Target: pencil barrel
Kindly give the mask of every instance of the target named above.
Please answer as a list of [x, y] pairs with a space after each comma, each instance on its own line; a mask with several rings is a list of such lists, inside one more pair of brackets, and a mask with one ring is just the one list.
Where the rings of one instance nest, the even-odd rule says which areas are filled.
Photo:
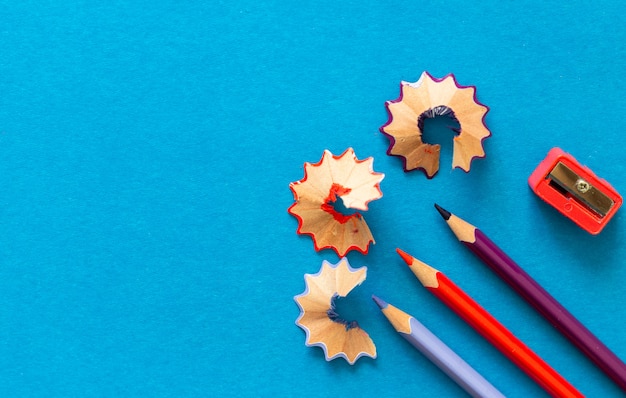
[[530, 276], [480, 230], [475, 229], [475, 243], [463, 242], [470, 250], [480, 258], [497, 274], [552, 324], [558, 330], [564, 335], [624, 390], [626, 390], [626, 364], [622, 361], [592, 333], [565, 308]]
[[415, 318], [411, 318], [410, 322], [411, 334], [400, 333], [404, 338], [452, 379], [471, 396], [477, 398], [503, 398], [504, 396], [490, 383], [438, 338], [424, 326]]
[[554, 397], [584, 397], [581, 393], [520, 340], [515, 336], [483, 308], [444, 275], [438, 272], [437, 277], [439, 284], [438, 288], [427, 288], [506, 356], [538, 384]]

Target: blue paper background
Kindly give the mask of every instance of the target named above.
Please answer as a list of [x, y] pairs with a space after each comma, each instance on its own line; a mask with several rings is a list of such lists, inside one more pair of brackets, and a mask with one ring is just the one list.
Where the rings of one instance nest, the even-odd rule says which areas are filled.
[[[624, 209], [598, 237], [590, 236], [534, 196], [525, 180], [551, 147], [560, 145], [622, 192], [626, 192], [624, 156], [626, 5], [621, 2], [548, 2], [524, 4], [497, 1], [349, 2], [262, 2], [242, 0], [201, 2], [145, 1], [128, 2], [40, 1], [3, 2], [0, 17], [0, 257], [0, 396], [111, 397], [297, 396], [301, 397], [464, 396], [464, 392], [395, 333], [370, 299], [372, 292], [414, 315], [507, 395], [513, 397], [543, 396], [540, 388], [417, 283], [393, 249], [400, 247], [443, 271], [588, 396], [619, 396], [617, 387], [455, 239], [432, 207], [435, 201], [481, 228], [624, 360], [626, 353], [624, 286], [626, 282]], [[352, 146], [359, 158], [375, 156], [374, 169], [387, 174], [381, 185], [385, 197], [372, 203], [365, 217], [377, 241], [366, 257], [354, 252], [347, 255], [353, 267], [368, 266], [368, 280], [339, 304], [340, 315], [358, 320], [378, 345], [379, 359], [362, 358], [352, 367], [341, 358], [327, 364], [321, 349], [304, 347], [304, 333], [293, 324], [299, 312], [291, 297], [304, 290], [303, 273], [317, 273], [323, 259], [338, 261], [333, 251], [314, 252], [310, 237], [295, 235], [297, 221], [285, 211], [294, 200], [287, 184], [303, 177], [303, 162], [317, 162], [325, 148], [339, 154]], [[452, 132], [432, 126], [431, 139], [445, 141], [441, 172], [430, 181], [421, 172], [403, 173], [400, 160], [384, 155], [389, 141], [377, 130], [387, 119], [384, 102], [398, 97], [400, 80], [415, 81], [425, 69], [438, 78], [453, 71], [461, 85], [476, 85], [479, 100], [492, 108], [485, 120], [494, 135], [485, 142], [487, 158], [474, 161], [470, 174], [450, 169]]]

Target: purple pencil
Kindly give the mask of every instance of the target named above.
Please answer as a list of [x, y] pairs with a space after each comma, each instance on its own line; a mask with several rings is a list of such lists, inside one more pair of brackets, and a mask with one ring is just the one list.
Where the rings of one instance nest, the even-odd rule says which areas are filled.
[[505, 397], [498, 390], [416, 319], [408, 314], [387, 303], [376, 296], [371, 296], [392, 325], [401, 335], [445, 373], [469, 394], [474, 397]]
[[626, 391], [626, 365], [608, 348], [566, 309], [485, 235], [477, 228], [435, 204], [435, 206], [459, 240], [484, 262], [526, 300], [556, 328], [584, 353], [617, 384]]

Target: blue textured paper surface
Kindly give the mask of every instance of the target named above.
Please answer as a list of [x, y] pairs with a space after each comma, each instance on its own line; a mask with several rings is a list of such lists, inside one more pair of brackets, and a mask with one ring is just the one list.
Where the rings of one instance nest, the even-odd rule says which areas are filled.
[[[625, 117], [626, 7], [621, 2], [514, 5], [497, 2], [379, 2], [242, 2], [106, 2], [99, 5], [76, 1], [4, 2], [0, 19], [0, 221], [0, 369], [0, 397], [113, 397], [297, 396], [301, 397], [464, 396], [464, 392], [395, 333], [370, 298], [373, 293], [415, 316], [504, 393], [512, 397], [542, 396], [543, 390], [420, 286], [395, 252], [398, 246], [443, 271], [587, 396], [618, 397], [621, 390], [458, 242], [432, 207], [434, 201], [478, 226], [622, 358], [626, 358], [624, 287], [626, 279], [623, 208], [599, 236], [589, 236], [532, 194], [525, 180], [552, 146], [561, 146], [624, 194], [626, 171], [622, 129]], [[372, 203], [365, 217], [377, 241], [368, 255], [348, 254], [352, 267], [368, 266], [368, 279], [338, 306], [339, 314], [359, 321], [377, 344], [379, 359], [362, 358], [352, 367], [341, 359], [326, 363], [321, 349], [304, 347], [305, 334], [293, 324], [299, 312], [292, 298], [304, 290], [303, 274], [317, 272], [323, 259], [338, 261], [333, 251], [315, 252], [310, 238], [296, 235], [297, 221], [285, 211], [293, 200], [288, 184], [303, 177], [303, 162], [317, 162], [326, 148], [338, 154], [352, 146], [359, 158], [375, 156], [374, 169], [387, 175], [381, 185], [384, 197]], [[403, 173], [400, 160], [384, 155], [389, 141], [377, 130], [387, 119], [384, 102], [398, 97], [400, 80], [415, 81], [425, 69], [438, 78], [453, 72], [461, 85], [476, 85], [478, 100], [492, 108], [485, 120], [494, 135], [485, 142], [487, 158], [474, 161], [470, 174], [450, 169], [452, 133], [433, 126], [427, 138], [444, 143], [441, 171], [430, 181], [421, 172]]]

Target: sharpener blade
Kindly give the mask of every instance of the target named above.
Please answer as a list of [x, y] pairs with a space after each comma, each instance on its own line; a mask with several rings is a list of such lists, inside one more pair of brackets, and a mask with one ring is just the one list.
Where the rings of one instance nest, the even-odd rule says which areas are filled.
[[558, 162], [548, 176], [554, 184], [571, 194], [574, 198], [578, 200], [591, 210], [603, 217], [607, 214], [614, 205], [614, 201], [580, 176], [562, 162]]

